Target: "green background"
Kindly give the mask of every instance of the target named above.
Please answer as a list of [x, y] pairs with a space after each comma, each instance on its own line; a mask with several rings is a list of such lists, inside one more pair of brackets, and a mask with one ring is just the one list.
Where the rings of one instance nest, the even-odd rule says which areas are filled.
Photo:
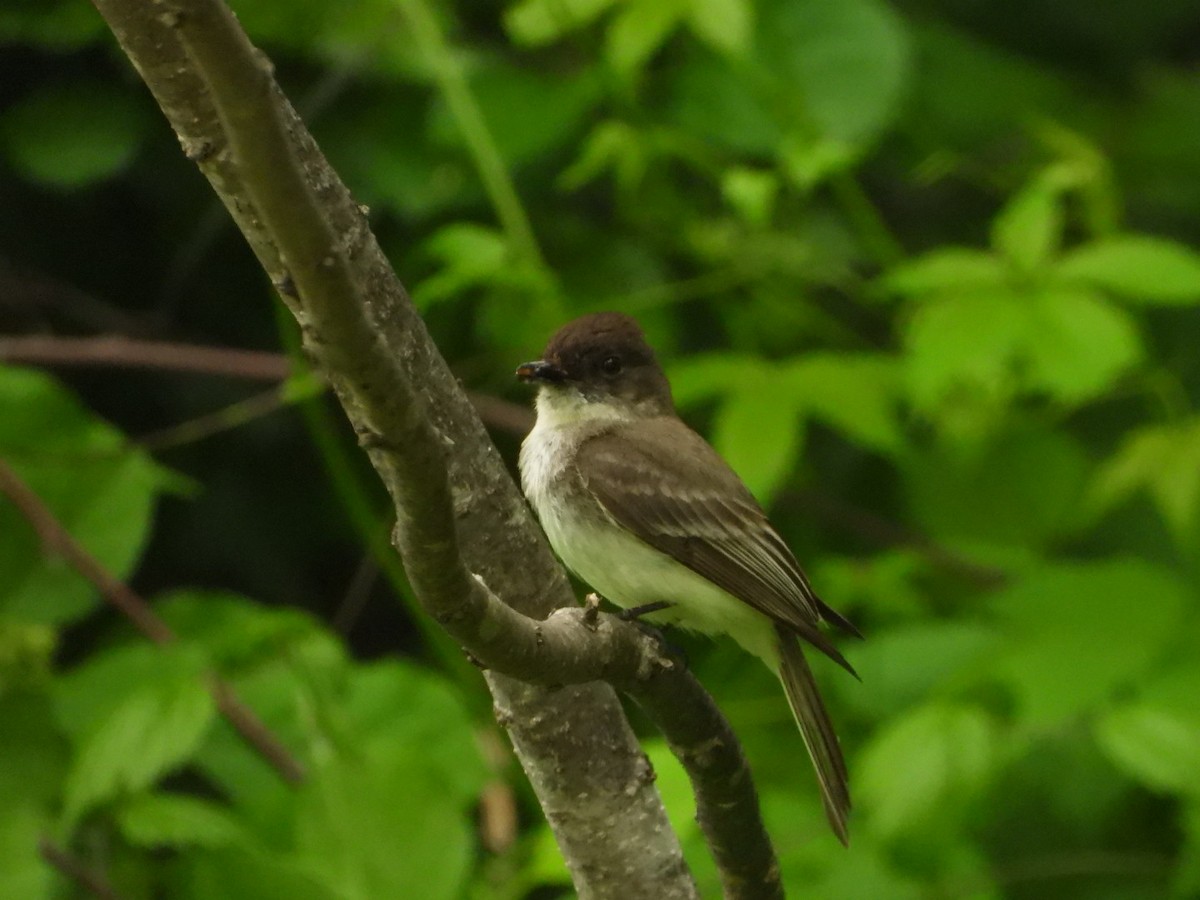
[[[527, 405], [511, 374], [561, 323], [582, 312], [614, 308], [637, 315], [667, 366], [683, 416], [711, 439], [763, 501], [826, 600], [855, 620], [868, 639], [842, 645], [863, 682], [823, 665], [817, 670], [848, 754], [855, 804], [848, 852], [827, 832], [802, 745], [772, 676], [732, 646], [674, 636], [745, 742], [791, 895], [828, 898], [1151, 898], [1200, 896], [1200, 254], [1200, 6], [1186, 0], [967, 4], [938, 0], [529, 0], [506, 4], [413, 0], [240, 0], [233, 7], [360, 203], [454, 370], [469, 389]], [[295, 365], [283, 387], [237, 377], [114, 368], [0, 366], [0, 453], [98, 560], [148, 598], [181, 638], [165, 650], [138, 638], [63, 561], [46, 557], [12, 505], [0, 505], [0, 899], [79, 896], [36, 852], [39, 837], [70, 849], [130, 898], [554, 898], [570, 887], [547, 828], [493, 721], [480, 676], [418, 616], [387, 543], [388, 505], [334, 403]], [[296, 338], [250, 254], [94, 11], [84, 0], [23, 0], [0, 8], [0, 330], [7, 336], [108, 336], [293, 352]], [[215, 713], [203, 676], [218, 670], [311, 769], [301, 789], [287, 789]], [[719, 895], [681, 770], [634, 713], [705, 896]], [[511, 463], [520, 435], [500, 428], [495, 438]]]

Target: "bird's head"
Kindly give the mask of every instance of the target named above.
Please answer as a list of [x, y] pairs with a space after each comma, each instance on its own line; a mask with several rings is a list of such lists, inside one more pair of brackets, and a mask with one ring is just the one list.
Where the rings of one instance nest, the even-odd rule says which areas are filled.
[[604, 312], [581, 317], [562, 327], [549, 341], [541, 359], [523, 364], [516, 369], [517, 378], [539, 386], [538, 415], [549, 414], [557, 418], [634, 418], [670, 414], [674, 411], [669, 384], [636, 321], [625, 314]]

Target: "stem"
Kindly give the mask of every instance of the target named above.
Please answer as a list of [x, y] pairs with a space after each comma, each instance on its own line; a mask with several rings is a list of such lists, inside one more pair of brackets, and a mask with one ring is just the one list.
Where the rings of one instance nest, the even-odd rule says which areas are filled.
[[545, 273], [549, 272], [528, 217], [481, 110], [472, 92], [462, 66], [447, 43], [434, 14], [425, 0], [405, 0], [400, 5], [408, 21], [417, 44], [426, 55], [448, 107], [457, 124], [508, 239], [519, 256]]

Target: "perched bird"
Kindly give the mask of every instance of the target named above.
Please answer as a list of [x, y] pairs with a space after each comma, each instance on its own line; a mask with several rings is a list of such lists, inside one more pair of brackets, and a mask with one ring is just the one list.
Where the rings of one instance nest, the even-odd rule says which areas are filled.
[[554, 334], [540, 360], [520, 365], [516, 376], [538, 386], [536, 423], [519, 453], [522, 485], [554, 549], [565, 564], [603, 597], [628, 610], [646, 610], [648, 621], [679, 626], [712, 635], [727, 634], [778, 674], [816, 771], [827, 816], [837, 837], [846, 844], [850, 801], [845, 764], [837, 737], [797, 638], [805, 640], [853, 674], [853, 669], [820, 629], [822, 620], [858, 637], [858, 629], [818, 598], [795, 558], [752, 495], [724, 460], [677, 416], [668, 381], [635, 320], [621, 313], [599, 313], [576, 319]]

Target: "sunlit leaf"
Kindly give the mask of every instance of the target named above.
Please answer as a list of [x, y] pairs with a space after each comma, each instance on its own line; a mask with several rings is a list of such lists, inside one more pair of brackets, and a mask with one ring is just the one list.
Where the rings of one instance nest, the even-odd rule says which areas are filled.
[[794, 399], [776, 392], [769, 380], [761, 381], [753, 377], [751, 373], [744, 373], [737, 385], [723, 396], [714, 420], [712, 438], [713, 444], [760, 501], [766, 505], [797, 462], [802, 443], [802, 425]]
[[1192, 710], [1190, 715], [1182, 710], [1163, 709], [1148, 702], [1117, 707], [1097, 723], [1097, 738], [1104, 750], [1120, 768], [1155, 790], [1185, 792], [1200, 797], [1200, 713]]
[[675, 402], [681, 408], [686, 409], [700, 402], [726, 393], [736, 388], [739, 382], [746, 378], [760, 384], [770, 377], [762, 361], [755, 356], [726, 353], [713, 353], [688, 357], [673, 361], [669, 367], [669, 376]]
[[145, 788], [188, 758], [198, 745], [212, 722], [215, 712], [214, 702], [206, 685], [200, 679], [173, 679], [151, 682], [131, 694], [82, 741], [64, 787], [65, 818], [72, 822], [96, 805], [118, 796]]
[[567, 34], [585, 27], [596, 19], [617, 0], [522, 0], [505, 11], [504, 20], [506, 28], [517, 43], [534, 46], [554, 42]]
[[1193, 418], [1176, 424], [1144, 428], [1131, 433], [1114, 456], [1102, 466], [1095, 480], [1091, 495], [1094, 506], [1103, 511], [1124, 500], [1137, 490], [1146, 490], [1178, 537], [1183, 541], [1193, 534], [1200, 519], [1200, 419]]
[[854, 354], [813, 354], [802, 357], [789, 366], [781, 381], [808, 413], [842, 432], [851, 439], [881, 452], [896, 452], [902, 443], [898, 409], [899, 365], [896, 359], [880, 355]]
[[1021, 270], [1032, 270], [1047, 263], [1057, 251], [1061, 240], [1064, 218], [1060, 188], [1048, 178], [1036, 178], [1009, 201], [993, 223], [992, 236], [993, 246]]
[[1184, 245], [1163, 239], [1140, 235], [1128, 234], [1103, 239], [1086, 244], [1064, 255], [1056, 268], [1056, 274], [1062, 278], [1087, 283], [1134, 301], [1150, 304], [1178, 305], [1200, 303], [1200, 254]]
[[345, 900], [374, 900], [381, 897], [419, 897], [431, 900], [460, 898], [471, 860], [473, 840], [464, 807], [447, 800], [444, 783], [429, 766], [425, 753], [415, 746], [379, 759], [351, 755], [314, 769], [302, 790], [297, 817], [297, 846], [314, 872]]
[[1020, 298], [1007, 290], [972, 292], [959, 296], [946, 295], [925, 302], [916, 308], [905, 329], [907, 381], [911, 400], [923, 409], [934, 409], [949, 395], [958, 391], [980, 389], [992, 392], [1010, 389], [1015, 381], [1011, 363], [1023, 340], [1025, 316]]
[[998, 730], [986, 712], [974, 706], [938, 703], [925, 706], [891, 722], [863, 751], [856, 770], [856, 787], [868, 828], [884, 837], [896, 837], [909, 827], [918, 827], [926, 818], [944, 810], [945, 805], [983, 786], [1002, 755]]
[[[142, 450], [129, 446], [122, 434], [84, 408], [73, 395], [44, 373], [0, 366], [0, 454], [55, 515], [59, 522], [113, 576], [124, 577], [137, 561], [148, 536], [156, 497], [171, 480]], [[45, 554], [33, 530], [10, 503], [0, 505], [0, 610], [15, 619], [46, 624], [62, 623], [87, 612], [97, 601], [97, 591], [59, 556]]]
[[22, 900], [53, 897], [62, 884], [60, 877], [39, 852], [39, 844], [52, 825], [50, 813], [28, 798], [18, 797], [5, 804], [4, 814], [0, 816], [0, 869], [5, 875], [0, 881], [0, 900]]
[[1011, 687], [1017, 698], [1022, 719], [1030, 728], [1045, 728], [1100, 705], [1143, 674], [1164, 651], [1177, 632], [1187, 594], [1172, 572], [1137, 559], [1114, 559], [1099, 562], [1049, 565], [1031, 570], [993, 598], [992, 608], [1007, 626], [1008, 636], [996, 662], [996, 674]]
[[183, 794], [150, 793], [136, 796], [121, 805], [115, 816], [124, 837], [134, 845], [144, 847], [181, 847], [194, 846], [213, 847], [228, 846], [247, 842], [248, 835], [227, 809], [211, 801]]
[[721, 182], [722, 193], [729, 204], [747, 221], [756, 225], [766, 225], [770, 220], [780, 186], [778, 177], [773, 173], [760, 170], [739, 167], [727, 171], [723, 176]]
[[926, 295], [964, 293], [980, 289], [1002, 288], [1009, 272], [1004, 263], [993, 254], [969, 248], [944, 247], [900, 264], [887, 273], [883, 280], [884, 287], [891, 292], [911, 297]]
[[869, 0], [810, 0], [806, 2], [770, 4], [760, 11], [758, 43], [763, 62], [778, 79], [784, 102], [798, 104], [795, 118], [815, 125], [823, 137], [851, 144], [866, 144], [883, 131], [899, 110], [899, 101], [909, 73], [909, 46], [903, 24], [888, 5]]
[[753, 20], [753, 6], [751, 0], [688, 0], [688, 22], [693, 32], [702, 40], [719, 51], [737, 56], [744, 55], [749, 49]]
[[640, 69], [654, 55], [680, 24], [687, 12], [686, 0], [628, 0], [610, 22], [607, 33], [606, 56], [609, 62], [618, 73], [628, 75]]
[[1097, 395], [1109, 387], [1117, 377], [1141, 358], [1141, 343], [1132, 318], [1124, 311], [1100, 297], [1084, 291], [1048, 290], [1031, 297], [1022, 354], [1028, 360], [1030, 385], [1046, 390], [1067, 402], [1079, 402]]

